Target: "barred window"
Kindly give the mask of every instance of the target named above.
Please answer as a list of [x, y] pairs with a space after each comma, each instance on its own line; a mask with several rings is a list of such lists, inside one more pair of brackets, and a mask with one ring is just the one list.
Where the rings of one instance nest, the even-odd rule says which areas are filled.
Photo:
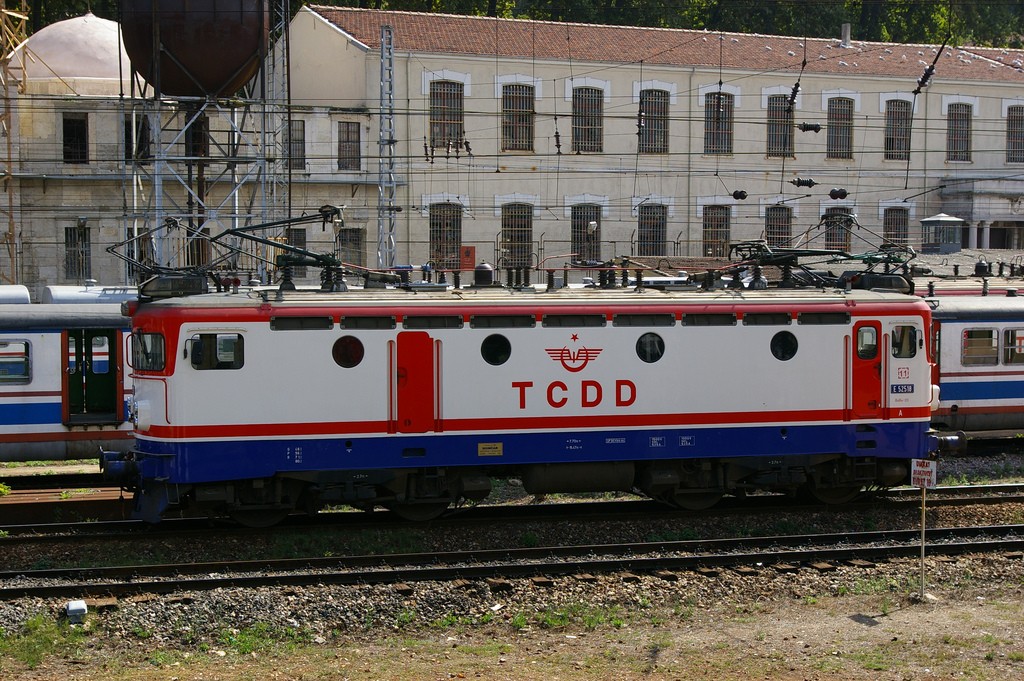
[[464, 136], [464, 87], [462, 83], [451, 81], [431, 81], [430, 86], [430, 110], [429, 114], [430, 146], [437, 149], [444, 148], [450, 143], [457, 146], [462, 144]]
[[1006, 163], [1024, 163], [1024, 106], [1019, 105], [1009, 106], [1007, 113]]
[[792, 157], [794, 153], [793, 118], [793, 111], [787, 95], [772, 95], [768, 98], [767, 121], [767, 157]]
[[343, 262], [362, 267], [366, 267], [365, 242], [365, 230], [358, 228], [340, 228], [335, 235], [335, 248], [339, 258]]
[[91, 278], [91, 234], [86, 219], [80, 218], [76, 225], [65, 227], [64, 241], [65, 249], [65, 259], [64, 276], [67, 281], [80, 282]]
[[361, 150], [360, 127], [359, 122], [338, 121], [338, 147], [337, 166], [338, 170], [361, 170]]
[[637, 256], [666, 256], [667, 225], [667, 206], [658, 204], [643, 204], [638, 207], [638, 233]]
[[512, 267], [527, 267], [531, 265], [533, 208], [531, 204], [514, 203], [502, 205], [502, 219], [501, 248], [504, 259], [498, 263]]
[[638, 138], [638, 149], [640, 153], [669, 153], [669, 105], [670, 97], [668, 91], [655, 89], [648, 89], [640, 92], [640, 102]]
[[571, 251], [577, 254], [576, 259], [586, 261], [601, 261], [601, 206], [594, 204], [582, 204], [571, 207]]
[[971, 161], [971, 128], [972, 106], [968, 103], [953, 103], [948, 106], [947, 117], [947, 161]]
[[184, 152], [185, 156], [194, 158], [203, 157], [208, 157], [210, 152], [209, 118], [205, 114], [201, 114], [192, 121], [185, 130], [183, 138]]
[[889, 160], [908, 160], [910, 156], [912, 113], [912, 102], [905, 100], [891, 99], [886, 102], [885, 122], [884, 159]]
[[534, 151], [535, 113], [534, 109], [535, 89], [532, 85], [518, 84], [508, 84], [503, 86], [502, 93], [502, 151]]
[[825, 240], [825, 247], [832, 250], [849, 251], [851, 242], [851, 209], [847, 207], [832, 207], [826, 209], [824, 216]]
[[62, 119], [63, 145], [63, 162], [69, 164], [85, 164], [89, 162], [88, 134], [88, 113], [64, 112]]
[[306, 170], [305, 127], [305, 120], [290, 120], [288, 126], [288, 168], [294, 170]]
[[151, 128], [148, 116], [144, 115], [135, 115], [133, 124], [133, 115], [125, 115], [124, 120], [124, 161], [143, 163], [148, 159], [152, 159], [151, 138]]
[[572, 115], [572, 152], [603, 152], [603, 91], [597, 88], [585, 87], [573, 88]]
[[844, 97], [833, 97], [828, 100], [827, 127], [827, 141], [826, 158], [835, 159], [851, 159], [853, 155], [853, 121], [854, 103], [853, 99]]
[[430, 234], [430, 258], [437, 268], [451, 270], [459, 269], [462, 231], [462, 206], [456, 203], [447, 202], [431, 204], [429, 208]]
[[909, 210], [905, 208], [886, 208], [883, 213], [883, 237], [885, 242], [900, 245], [907, 245], [909, 242]]
[[[305, 227], [298, 227], [294, 228], [285, 228], [285, 239], [287, 244], [295, 247], [305, 249], [307, 244], [307, 233]], [[292, 272], [295, 277], [303, 277], [307, 276], [307, 268], [304, 266], [292, 266]]]
[[779, 247], [788, 245], [792, 237], [792, 209], [787, 206], [767, 206], [765, 212], [765, 237], [769, 247]]
[[730, 210], [728, 206], [711, 205], [703, 207], [703, 246], [704, 254], [709, 257], [726, 257], [730, 235]]
[[731, 93], [710, 92], [705, 94], [705, 119], [704, 154], [708, 155], [731, 154], [733, 150], [733, 125], [734, 97]]

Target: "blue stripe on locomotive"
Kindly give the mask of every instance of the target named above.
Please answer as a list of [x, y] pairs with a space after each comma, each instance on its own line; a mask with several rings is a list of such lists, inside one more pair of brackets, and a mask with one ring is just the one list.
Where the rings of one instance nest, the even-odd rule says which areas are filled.
[[[140, 440], [142, 476], [146, 479], [161, 479], [173, 485], [268, 477], [278, 473], [301, 471], [358, 470], [459, 466], [483, 467], [549, 463], [770, 456], [791, 456], [839, 453], [857, 457], [920, 458], [928, 456], [927, 422], [891, 422], [875, 425], [864, 431], [856, 424], [804, 426], [770, 426], [726, 428], [500, 434], [491, 437], [476, 435], [428, 435], [334, 438], [226, 441], [170, 443]], [[504, 454], [497, 456], [479, 455], [480, 444], [489, 445], [501, 442]]]

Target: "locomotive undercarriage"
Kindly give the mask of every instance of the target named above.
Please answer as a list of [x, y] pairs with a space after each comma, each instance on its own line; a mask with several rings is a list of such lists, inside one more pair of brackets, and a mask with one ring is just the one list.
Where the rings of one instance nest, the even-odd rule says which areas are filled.
[[745, 457], [659, 461], [643, 463], [625, 462], [532, 465], [518, 468], [474, 469], [433, 468], [383, 471], [335, 471], [293, 474], [221, 484], [178, 486], [149, 491], [165, 495], [166, 504], [189, 515], [205, 513], [228, 516], [247, 526], [273, 525], [296, 511], [312, 515], [328, 505], [348, 505], [366, 510], [381, 506], [410, 521], [435, 519], [454, 504], [479, 501], [490, 495], [492, 478], [520, 478], [524, 491], [533, 495], [559, 493], [634, 492], [682, 509], [701, 510], [711, 507], [726, 495], [742, 496], [757, 491], [803, 495], [828, 505], [850, 502], [865, 489], [891, 487], [902, 483], [908, 478], [908, 461], [826, 454], [800, 457]]

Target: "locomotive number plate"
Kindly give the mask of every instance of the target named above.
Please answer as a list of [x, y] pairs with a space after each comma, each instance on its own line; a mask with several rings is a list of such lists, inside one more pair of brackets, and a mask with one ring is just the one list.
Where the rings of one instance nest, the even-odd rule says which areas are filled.
[[892, 394], [899, 394], [914, 393], [914, 384], [894, 384], [890, 386], [890, 390]]

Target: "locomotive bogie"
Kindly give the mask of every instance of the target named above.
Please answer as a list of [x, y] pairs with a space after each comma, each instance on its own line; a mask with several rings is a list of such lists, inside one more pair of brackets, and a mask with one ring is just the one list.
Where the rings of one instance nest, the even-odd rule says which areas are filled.
[[[357, 292], [271, 301], [242, 294], [213, 294], [144, 304], [134, 315], [134, 347], [142, 348], [134, 365], [136, 450], [115, 467], [151, 494], [159, 484], [195, 491], [142, 504], [139, 514], [152, 520], [166, 509], [193, 503], [237, 515], [246, 508], [267, 518], [284, 507], [313, 509], [332, 503], [391, 507], [407, 517], [428, 518], [452, 503], [485, 498], [492, 478], [519, 477], [528, 493], [636, 491], [679, 505], [699, 509], [723, 496], [761, 489], [791, 492], [811, 484], [821, 498], [836, 499], [864, 486], [893, 484], [896, 468], [874, 463], [929, 456], [935, 444], [927, 434], [932, 390], [926, 334], [929, 310], [920, 298], [868, 292], [715, 293], [570, 291], [523, 295], [502, 291]], [[268, 481], [261, 487], [233, 487], [242, 478]], [[278, 486], [279, 479], [302, 481], [296, 486]]]

